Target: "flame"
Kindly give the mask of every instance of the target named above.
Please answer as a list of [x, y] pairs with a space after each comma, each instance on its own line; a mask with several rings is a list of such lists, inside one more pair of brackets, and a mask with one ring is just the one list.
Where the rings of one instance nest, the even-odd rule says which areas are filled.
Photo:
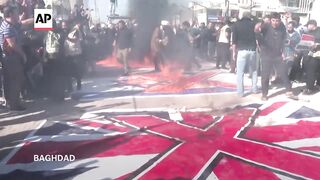
[[183, 75], [183, 71], [178, 64], [171, 64], [169, 65], [165, 65], [161, 67], [161, 72], [156, 73], [140, 74], [132, 75], [126, 78], [124, 81], [125, 84], [136, 85], [138, 85], [147, 89], [154, 86], [159, 85], [164, 86], [169, 84], [178, 79], [180, 79]]
[[208, 85], [204, 85], [202, 83], [209, 84], [205, 82], [211, 77], [219, 73], [209, 72], [204, 72], [193, 76], [185, 75], [183, 74], [181, 69], [177, 68], [174, 66], [169, 66], [163, 67], [162, 73], [155, 73], [140, 75], [133, 75], [128, 77], [123, 83], [133, 85], [138, 85], [144, 88], [146, 93], [181, 93], [188, 89], [192, 89], [196, 86], [204, 86], [209, 87]]
[[[195, 75], [187, 75], [183, 74], [183, 69], [184, 65], [174, 60], [167, 60], [165, 64], [161, 66], [161, 72], [156, 72], [141, 74], [133, 74], [127, 77], [121, 77], [118, 82], [130, 85], [139, 86], [145, 88], [145, 93], [181, 93], [188, 89], [199, 88], [204, 88], [220, 86], [225, 87], [230, 87], [235, 88], [235, 85], [230, 83], [225, 83], [217, 81], [208, 81], [208, 79], [220, 73], [221, 72], [211, 72], [213, 71], [202, 72]], [[137, 60], [129, 60], [130, 67], [134, 69], [145, 68], [152, 68], [153, 70], [154, 64], [147, 56], [144, 60], [137, 61]], [[97, 65], [102, 65], [100, 66], [107, 67], [122, 68], [122, 64], [118, 62], [114, 55], [98, 62]]]
[[104, 67], [122, 67], [122, 63], [121, 65], [114, 56], [111, 56], [103, 60], [98, 61], [96, 64]]
[[[119, 62], [116, 57], [116, 56], [113, 55], [105, 59], [98, 61], [96, 64], [103, 67], [120, 68], [124, 67], [123, 66], [122, 62]], [[134, 60], [130, 59], [129, 62], [129, 66], [132, 68], [151, 68], [153, 66], [151, 62], [150, 58], [146, 57], [142, 60]]]
[[191, 89], [192, 88], [196, 85], [203, 82], [205, 80], [215, 75], [215, 73], [209, 72], [203, 72], [205, 73], [201, 73], [194, 76], [183, 76], [179, 78], [174, 78], [176, 79], [166, 85], [160, 85], [162, 84], [156, 85], [145, 90], [145, 92], [153, 93], [157, 92], [166, 93], [180, 93], [187, 89]]

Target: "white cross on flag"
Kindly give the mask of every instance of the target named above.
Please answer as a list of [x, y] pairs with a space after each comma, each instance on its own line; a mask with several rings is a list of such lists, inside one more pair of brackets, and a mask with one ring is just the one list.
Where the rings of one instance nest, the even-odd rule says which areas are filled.
[[[235, 109], [221, 117], [215, 117], [205, 112], [183, 112], [179, 113], [155, 112], [132, 113], [128, 112], [113, 112], [105, 110], [89, 113], [81, 120], [63, 122], [47, 123], [22, 144], [6, 158], [0, 168], [0, 178], [9, 179], [20, 177], [27, 179], [55, 178], [62, 179], [73, 177], [80, 179], [198, 179], [320, 179], [320, 111], [294, 102], [277, 102], [259, 107], [251, 105]], [[71, 162], [33, 162], [33, 154], [43, 155], [52, 154], [75, 155], [77, 161]]]

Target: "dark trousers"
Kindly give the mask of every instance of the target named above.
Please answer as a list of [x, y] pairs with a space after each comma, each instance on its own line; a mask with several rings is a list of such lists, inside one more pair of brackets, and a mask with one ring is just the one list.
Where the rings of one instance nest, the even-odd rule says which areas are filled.
[[231, 56], [230, 46], [229, 43], [218, 43], [217, 50], [217, 59], [216, 66], [219, 67], [220, 67], [220, 65], [223, 67], [225, 67], [227, 62], [230, 62]]
[[281, 56], [275, 57], [270, 57], [270, 55], [263, 55], [262, 54], [261, 59], [262, 66], [261, 77], [262, 95], [267, 97], [269, 89], [270, 77], [272, 71], [275, 66], [276, 70], [276, 71], [278, 75], [282, 81], [287, 91], [290, 91], [291, 89], [291, 83], [289, 79], [288, 72], [288, 67], [285, 62], [286, 61], [283, 61]]
[[216, 42], [214, 41], [209, 41], [208, 46], [208, 55], [210, 59], [210, 60], [214, 59], [216, 51]]
[[197, 59], [197, 55], [199, 55], [200, 49], [196, 47], [191, 47], [193, 48], [186, 48], [184, 54], [184, 56], [187, 62], [186, 63], [185, 70], [189, 71], [190, 70], [192, 69], [193, 65], [195, 65], [199, 68], [201, 68], [201, 64], [199, 63]]
[[208, 46], [209, 42], [205, 40], [204, 39], [201, 43], [200, 50], [200, 57], [207, 60], [208, 58]]
[[3, 64], [1, 59], [0, 66], [1, 66], [0, 69], [0, 97], [4, 97], [3, 82], [3, 67], [2, 63]]
[[4, 95], [8, 105], [12, 108], [14, 108], [21, 105], [21, 102], [20, 95], [24, 81], [24, 69], [23, 65], [22, 60], [19, 56], [15, 55], [12, 55], [5, 57], [3, 61], [3, 67], [4, 87]]
[[303, 76], [303, 72], [301, 64], [302, 58], [303, 60], [303, 56], [302, 54], [298, 54], [294, 59], [291, 70], [289, 76], [290, 80], [295, 81], [295, 80], [300, 81], [302, 81]]
[[52, 99], [60, 101], [64, 100], [65, 96], [66, 82], [65, 74], [64, 71], [65, 65], [61, 59], [48, 59], [48, 62], [46, 66], [47, 80], [49, 81], [48, 84], [48, 88], [49, 94]]
[[163, 66], [165, 62], [164, 61], [165, 58], [163, 53], [161, 52], [156, 52], [153, 56], [152, 58], [154, 62], [155, 68], [156, 71], [160, 71], [161, 70], [161, 66]]
[[317, 81], [318, 86], [320, 83], [320, 77], [319, 73], [320, 67], [320, 59], [316, 59], [312, 57], [308, 56], [305, 60], [304, 66], [306, 73], [306, 84], [308, 89], [313, 90], [315, 89], [315, 82]]
[[67, 57], [65, 61], [66, 61], [66, 72], [68, 85], [68, 89], [71, 90], [72, 90], [72, 78], [75, 78], [77, 83], [77, 90], [81, 90], [82, 88], [82, 79], [85, 72], [86, 62], [80, 55], [78, 56]]

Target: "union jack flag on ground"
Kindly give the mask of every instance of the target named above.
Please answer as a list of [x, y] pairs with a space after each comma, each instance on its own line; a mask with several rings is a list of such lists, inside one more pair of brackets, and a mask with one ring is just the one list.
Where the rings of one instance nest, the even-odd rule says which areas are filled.
[[[105, 110], [89, 113], [80, 120], [49, 122], [45, 122], [1, 162], [0, 173], [0, 179], [62, 179], [74, 177], [78, 179], [230, 179], [320, 179], [320, 109], [315, 109], [303, 104], [294, 102], [276, 102], [263, 105], [249, 105], [236, 108], [221, 117], [217, 117], [208, 112], [145, 112], [135, 113], [123, 111], [115, 112]], [[33, 155], [48, 155], [46, 154], [75, 155], [77, 161], [71, 162], [34, 162]]]

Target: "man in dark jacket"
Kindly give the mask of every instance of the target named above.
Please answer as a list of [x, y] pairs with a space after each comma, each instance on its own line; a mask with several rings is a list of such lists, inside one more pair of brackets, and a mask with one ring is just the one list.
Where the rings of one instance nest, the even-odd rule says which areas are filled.
[[173, 45], [172, 47], [174, 33], [170, 24], [168, 21], [161, 21], [161, 26], [156, 28], [153, 33], [151, 38], [151, 42], [150, 46], [151, 50], [151, 57], [155, 65], [155, 71], [157, 72], [161, 71], [161, 66], [165, 65], [165, 61], [170, 59], [172, 53], [171, 52], [173, 48]]
[[306, 80], [307, 87], [304, 91], [305, 96], [306, 95], [310, 95], [316, 92], [315, 82], [317, 79], [317, 85], [320, 85], [320, 77], [319, 73], [320, 67], [320, 28], [316, 26], [318, 25], [317, 24], [316, 20], [310, 20], [307, 24], [308, 30], [307, 34], [313, 36], [315, 40], [315, 44], [306, 58], [304, 63], [305, 67], [307, 82]]
[[209, 60], [212, 61], [214, 59], [216, 51], [216, 45], [217, 33], [215, 28], [215, 24], [212, 22], [210, 22], [208, 28], [208, 50]]
[[208, 58], [208, 52], [209, 36], [209, 29], [206, 27], [205, 23], [201, 23], [200, 28], [200, 57], [205, 60], [209, 59]]
[[131, 30], [127, 27], [125, 22], [121, 20], [120, 22], [119, 20], [119, 30], [117, 33], [116, 41], [117, 55], [117, 60], [124, 64], [124, 75], [128, 75], [129, 73], [129, 67], [128, 58], [130, 53], [132, 49], [133, 39], [133, 34]]
[[284, 60], [284, 52], [285, 42], [287, 38], [287, 33], [284, 25], [281, 21], [281, 15], [278, 13], [273, 13], [271, 16], [271, 24], [263, 24], [259, 29], [261, 33], [261, 42], [259, 43], [261, 47], [261, 56], [262, 70], [261, 74], [262, 78], [261, 80], [262, 90], [262, 100], [267, 100], [268, 96], [270, 76], [273, 67], [276, 67], [276, 72], [283, 82], [287, 91], [286, 95], [292, 97], [293, 95], [291, 91], [291, 83], [288, 76], [287, 71], [287, 67]]

